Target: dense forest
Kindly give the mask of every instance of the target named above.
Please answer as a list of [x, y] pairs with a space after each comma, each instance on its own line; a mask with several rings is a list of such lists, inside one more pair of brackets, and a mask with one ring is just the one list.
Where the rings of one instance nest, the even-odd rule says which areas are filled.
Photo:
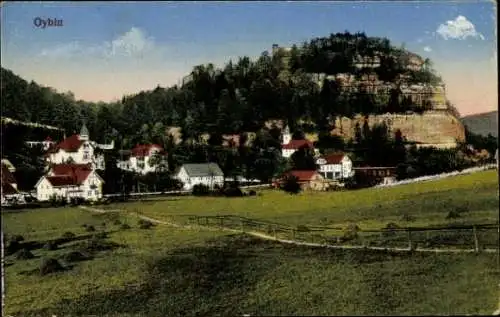
[[[112, 103], [95, 103], [76, 100], [71, 92], [60, 93], [51, 88], [25, 81], [9, 70], [1, 69], [2, 116], [22, 121], [30, 121], [64, 128], [67, 136], [78, 131], [84, 121], [89, 129], [91, 139], [101, 143], [114, 139], [117, 148], [129, 149], [139, 143], [159, 143], [167, 149], [170, 172], [184, 162], [216, 161], [228, 176], [238, 174], [267, 181], [287, 168], [311, 168], [310, 157], [301, 150], [289, 163], [280, 157], [280, 131], [276, 126], [262, 131], [265, 122], [276, 119], [284, 119], [295, 133], [295, 137], [301, 137], [299, 121], [312, 122], [320, 137], [318, 144], [325, 150], [353, 150], [356, 160], [365, 164], [390, 165], [406, 164], [409, 156], [405, 152], [401, 135], [388, 135], [386, 127], [356, 126], [356, 140], [343, 140], [330, 136], [329, 131], [333, 128], [331, 119], [337, 116], [351, 117], [357, 114], [395, 113], [427, 110], [429, 105], [425, 103], [417, 106], [411, 99], [402, 94], [401, 86], [415, 84], [426, 86], [439, 85], [441, 81], [432, 68], [429, 60], [422, 59], [422, 67], [416, 68], [409, 67], [413, 54], [402, 47], [395, 47], [386, 39], [368, 37], [363, 33], [352, 34], [344, 32], [313, 40], [287, 49], [273, 48], [273, 52], [264, 52], [255, 61], [245, 56], [218, 69], [211, 64], [195, 66], [181, 86], [161, 87], [124, 97], [120, 101]], [[2, 127], [2, 136], [10, 141], [2, 144], [2, 152], [9, 157], [24, 157], [13, 164], [36, 166], [40, 169], [40, 161], [31, 162], [23, 145], [23, 140], [44, 139], [54, 133], [21, 133], [15, 129]], [[180, 126], [184, 140], [197, 140], [202, 132], [211, 135], [208, 144], [194, 144], [190, 142], [175, 143], [172, 137], [166, 134], [166, 128], [173, 126]], [[124, 186], [117, 183], [115, 163], [119, 153], [115, 151], [107, 158], [110, 168], [106, 170], [109, 187]], [[221, 147], [223, 134], [240, 134], [240, 145], [229, 149]], [[377, 84], [389, 88], [379, 91], [371, 91], [363, 79], [367, 75], [376, 76]], [[241, 132], [256, 132], [257, 136], [250, 147], [243, 146], [246, 135]], [[348, 74], [356, 78], [356, 83], [347, 85], [335, 75]], [[25, 187], [30, 187], [35, 180], [29, 180]], [[449, 153], [442, 152], [441, 157], [450, 157]]]
[[[150, 91], [142, 91], [135, 95], [123, 97], [119, 103], [93, 103], [75, 100], [71, 92], [61, 93], [33, 82], [28, 83], [8, 70], [2, 69], [2, 115], [15, 119], [59, 126], [69, 134], [78, 130], [83, 120], [87, 123], [93, 140], [104, 142], [106, 138], [117, 138], [124, 141], [124, 146], [152, 141], [164, 133], [165, 126], [181, 126], [188, 136], [194, 136], [201, 132], [238, 133], [242, 131], [257, 131], [269, 119], [284, 119], [293, 127], [301, 119], [315, 122], [319, 129], [326, 128], [328, 118], [339, 115], [351, 116], [357, 113], [402, 112], [409, 110], [413, 105], [402, 97], [398, 87], [377, 94], [368, 92], [362, 84], [356, 92], [343, 90], [339, 81], [324, 79], [322, 85], [317, 82], [317, 74], [333, 75], [350, 74], [358, 78], [368, 74], [375, 74], [382, 83], [397, 83], [399, 77], [404, 75], [407, 82], [434, 85], [441, 81], [431, 68], [429, 60], [424, 60], [424, 67], [418, 71], [407, 68], [409, 52], [402, 48], [393, 47], [388, 39], [367, 37], [364, 33], [352, 34], [345, 32], [311, 40], [298, 47], [294, 45], [289, 51], [263, 52], [259, 58], [253, 61], [248, 57], [242, 57], [237, 61], [230, 61], [221, 69], [216, 69], [212, 64], [195, 66], [183, 85], [166, 88], [158, 87]], [[379, 66], [373, 67], [368, 63], [362, 67], [356, 67], [357, 60], [364, 58], [371, 61], [376, 55], [379, 59]]]

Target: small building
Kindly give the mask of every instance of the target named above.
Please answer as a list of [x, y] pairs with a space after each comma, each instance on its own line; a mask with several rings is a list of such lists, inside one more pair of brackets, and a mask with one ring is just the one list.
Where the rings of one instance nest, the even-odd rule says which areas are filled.
[[30, 147], [32, 148], [36, 146], [41, 146], [44, 151], [46, 151], [48, 150], [55, 145], [55, 142], [49, 136], [43, 141], [26, 141], [26, 144]]
[[1, 205], [6, 206], [10, 205], [13, 200], [16, 200], [19, 193], [17, 187], [17, 182], [13, 174], [14, 171], [15, 173], [15, 169], [10, 162], [6, 160], [2, 160], [1, 167]]
[[39, 180], [35, 186], [38, 201], [48, 201], [54, 196], [69, 200], [72, 198], [81, 198], [90, 201], [94, 201], [102, 198], [102, 188], [104, 181], [93, 168], [91, 164], [58, 164], [50, 167], [49, 172]]
[[325, 179], [332, 180], [340, 180], [348, 178], [354, 176], [354, 172], [352, 168], [352, 162], [350, 158], [346, 155], [342, 153], [335, 154], [331, 154], [323, 156], [317, 159], [316, 164], [319, 166], [318, 171]]
[[207, 186], [212, 189], [216, 186], [222, 187], [224, 184], [224, 173], [216, 163], [200, 163], [196, 164], [183, 164], [178, 171], [174, 177], [179, 180], [183, 183], [183, 190], [192, 190], [193, 186], [198, 184], [202, 184]]
[[296, 140], [292, 139], [292, 134], [291, 134], [288, 126], [286, 126], [282, 134], [282, 157], [286, 158], [290, 158], [296, 151], [302, 148], [306, 148], [314, 150], [315, 155], [319, 155], [319, 150], [314, 148], [314, 146], [312, 142], [306, 139]]
[[314, 170], [293, 170], [285, 173], [283, 175], [278, 181], [276, 185], [282, 184], [284, 180], [288, 177], [296, 177], [297, 181], [300, 185], [302, 190], [313, 190], [320, 191], [328, 189], [328, 184], [325, 180], [321, 174]]
[[393, 183], [396, 179], [396, 167], [373, 167], [365, 166], [363, 167], [354, 167], [353, 170], [355, 174], [360, 174], [372, 179], [381, 179], [383, 184], [388, 184]]
[[167, 169], [167, 154], [161, 146], [156, 144], [146, 144], [142, 145], [140, 144], [135, 146], [132, 150], [127, 153], [128, 158], [124, 160], [118, 162], [117, 166], [121, 169], [130, 171], [138, 173], [143, 175], [152, 172], [156, 172], [162, 169], [162, 168]]
[[89, 139], [89, 133], [84, 123], [81, 129], [80, 134], [76, 134], [64, 139], [64, 140], [55, 145], [50, 147], [46, 156], [48, 164], [92, 164], [94, 169], [105, 170], [104, 155], [97, 149], [104, 150], [108, 150], [114, 148], [114, 142], [108, 145], [102, 145], [90, 140]]

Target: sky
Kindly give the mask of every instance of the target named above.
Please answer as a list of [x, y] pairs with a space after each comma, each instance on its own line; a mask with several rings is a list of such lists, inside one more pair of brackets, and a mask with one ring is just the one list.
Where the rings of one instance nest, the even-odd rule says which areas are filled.
[[280, 2], [55, 2], [27, 2], [1, 3], [1, 65], [27, 80], [53, 87], [61, 92], [72, 91], [76, 98], [91, 101], [112, 101], [140, 91], [153, 89], [157, 86], [166, 87], [176, 84], [197, 65], [211, 62], [221, 67], [231, 59], [235, 60], [240, 56], [258, 57], [263, 51], [270, 50], [273, 44], [288, 46], [346, 30], [352, 33], [363, 31], [369, 36], [386, 37], [396, 46], [404, 45], [407, 49], [431, 60], [439, 75], [444, 79], [448, 99], [457, 107], [462, 115], [492, 111], [498, 108], [496, 5], [493, 1], [418, 1]]

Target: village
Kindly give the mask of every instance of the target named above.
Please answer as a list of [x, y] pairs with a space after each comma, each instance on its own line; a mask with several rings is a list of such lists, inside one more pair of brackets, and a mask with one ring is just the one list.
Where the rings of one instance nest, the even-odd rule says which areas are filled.
[[[104, 181], [97, 171], [106, 169], [104, 157], [105, 151], [114, 150], [114, 142], [107, 144], [99, 144], [89, 139], [89, 132], [84, 123], [79, 134], [72, 135], [58, 142], [53, 141], [49, 138], [42, 142], [29, 141], [25, 142], [30, 146], [41, 145], [46, 152], [45, 156], [46, 172], [37, 182], [33, 191], [27, 192], [18, 191], [15, 176], [14, 178], [15, 166], [7, 159], [2, 159], [2, 206], [25, 203], [27, 198], [42, 202], [55, 198], [62, 199], [69, 201], [75, 197], [87, 201], [97, 201], [102, 199], [106, 196], [103, 190]], [[342, 187], [345, 181], [353, 177], [357, 173], [382, 177], [383, 183], [388, 184], [395, 180], [395, 167], [382, 167], [374, 166], [354, 167], [353, 163], [348, 154], [338, 152], [325, 155], [321, 155], [319, 149], [314, 147], [314, 143], [306, 139], [292, 139], [292, 133], [287, 125], [281, 134], [281, 156], [289, 161], [293, 154], [300, 149], [311, 149], [317, 166], [317, 170], [290, 170], [275, 179], [271, 185], [277, 189], [285, 177], [295, 177], [303, 190], [323, 191], [333, 187]], [[158, 144], [139, 144], [128, 151], [122, 151], [122, 159], [116, 163], [119, 169], [143, 175], [158, 172], [167, 167], [166, 151]], [[226, 177], [217, 163], [209, 162], [205, 163], [187, 163], [182, 165], [177, 169], [173, 178], [182, 182], [182, 191], [187, 192], [192, 191], [195, 185], [202, 184], [211, 189], [223, 187], [225, 182], [235, 180], [235, 178]], [[240, 176], [237, 181], [249, 183], [259, 184], [259, 180], [247, 180]]]

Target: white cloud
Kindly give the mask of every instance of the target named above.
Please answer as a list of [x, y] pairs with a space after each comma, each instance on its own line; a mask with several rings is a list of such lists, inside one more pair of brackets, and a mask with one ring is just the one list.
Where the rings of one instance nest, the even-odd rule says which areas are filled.
[[92, 56], [103, 57], [107, 57], [107, 58], [124, 56], [127, 57], [143, 57], [143, 54], [153, 51], [155, 48], [155, 42], [153, 38], [147, 36], [140, 28], [132, 27], [130, 30], [110, 41], [106, 41], [102, 43], [95, 45], [86, 46], [79, 42], [74, 42], [62, 44], [48, 49], [42, 49], [40, 55], [44, 57], [54, 57], [58, 58], [65, 57]]
[[438, 34], [446, 40], [449, 39], [456, 39], [461, 40], [465, 39], [469, 37], [478, 38], [484, 41], [484, 36], [480, 33], [476, 31], [475, 27], [465, 16], [459, 15], [455, 20], [451, 20], [447, 21], [439, 26], [436, 31]]
[[422, 49], [426, 52], [430, 52], [433, 50], [428, 46], [426, 46]]

